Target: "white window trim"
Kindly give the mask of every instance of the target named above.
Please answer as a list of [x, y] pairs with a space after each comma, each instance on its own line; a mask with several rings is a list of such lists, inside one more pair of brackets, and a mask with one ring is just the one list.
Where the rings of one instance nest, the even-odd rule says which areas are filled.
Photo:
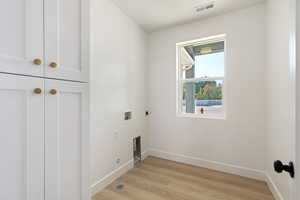
[[[179, 117], [191, 118], [210, 119], [216, 119], [225, 120], [226, 118], [227, 108], [226, 110], [227, 104], [227, 86], [226, 88], [227, 82], [227, 49], [226, 34], [220, 34], [222, 35], [218, 35], [189, 41], [184, 42], [176, 43], [176, 116]], [[217, 42], [221, 42], [219, 41], [224, 41], [224, 77], [211, 77], [207, 78], [207, 77], [191, 79], [187, 79], [183, 80], [181, 74], [180, 58], [180, 54], [181, 48], [185, 46], [197, 44], [198, 45], [212, 43]], [[223, 80], [223, 86], [222, 90], [223, 96], [222, 102], [223, 100], [223, 113], [221, 114], [211, 114], [207, 113], [203, 114], [186, 113], [182, 112], [182, 100], [181, 102], [182, 95], [182, 91], [183, 91], [182, 87], [184, 83], [189, 82], [209, 81], [210, 80]]]

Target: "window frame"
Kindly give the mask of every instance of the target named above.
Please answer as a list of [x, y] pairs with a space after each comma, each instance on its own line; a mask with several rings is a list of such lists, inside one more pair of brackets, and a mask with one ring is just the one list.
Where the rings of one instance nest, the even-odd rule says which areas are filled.
[[[195, 118], [210, 119], [217, 119], [226, 120], [226, 98], [227, 94], [226, 90], [227, 80], [226, 82], [227, 72], [227, 49], [226, 34], [218, 35], [199, 39], [177, 43], [176, 44], [176, 116], [179, 117]], [[189, 79], [183, 79], [182, 74], [181, 62], [180, 58], [181, 52], [181, 48], [186, 46], [193, 45], [201, 45], [210, 44], [217, 42], [224, 42], [224, 77], [204, 77]], [[192, 82], [207, 81], [211, 81], [214, 80], [223, 80], [222, 91], [223, 112], [220, 114], [212, 114], [206, 113], [202, 114], [196, 113], [186, 113], [182, 111], [182, 105], [183, 87], [184, 83]]]

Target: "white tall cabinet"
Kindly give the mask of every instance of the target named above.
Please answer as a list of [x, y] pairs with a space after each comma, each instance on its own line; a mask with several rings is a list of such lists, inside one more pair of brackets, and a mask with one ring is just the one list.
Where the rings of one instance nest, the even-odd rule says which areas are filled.
[[89, 179], [88, 169], [89, 165], [89, 150], [88, 146], [89, 142], [88, 131], [88, 111], [87, 107], [88, 103], [88, 91], [87, 84], [67, 82], [52, 80], [45, 80], [45, 151], [45, 194], [46, 200], [87, 200], [88, 197]]
[[1, 27], [0, 36], [0, 72], [5, 72], [39, 76], [43, 76], [44, 72], [43, 67], [44, 45], [43, 47], [44, 39], [43, 32], [44, 34], [43, 13], [43, 0], [0, 0], [0, 23]]
[[67, 80], [83, 81], [88, 81], [89, 51], [89, 0], [2, 0], [0, 3], [0, 23], [1, 27], [0, 40], [0, 72], [28, 75]]
[[89, 0], [1, 0], [0, 5], [0, 122], [1, 127], [0, 136], [0, 199], [22, 200], [89, 200], [89, 149], [88, 106], [89, 42], [88, 38], [89, 32]]
[[88, 0], [44, 0], [44, 4], [45, 9], [44, 13], [45, 41], [44, 76], [51, 78], [58, 78], [70, 80], [77, 80], [86, 81], [88, 78], [88, 71], [89, 45], [88, 41], [89, 35], [88, 28], [89, 30], [89, 23]]
[[34, 93], [35, 88], [44, 88], [44, 82], [42, 79], [0, 74], [0, 123], [1, 127], [0, 136], [0, 188], [0, 199], [23, 200], [40, 200], [44, 198], [44, 130], [45, 126], [44, 115], [44, 99], [43, 95]]

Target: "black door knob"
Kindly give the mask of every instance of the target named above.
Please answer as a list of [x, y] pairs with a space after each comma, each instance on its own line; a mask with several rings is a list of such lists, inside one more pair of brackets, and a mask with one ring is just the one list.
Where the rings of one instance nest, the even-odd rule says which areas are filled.
[[288, 172], [293, 179], [295, 175], [294, 169], [294, 166], [292, 162], [289, 163], [289, 165], [285, 165], [280, 161], [278, 160], [274, 162], [274, 170], [278, 173], [282, 173], [284, 171]]

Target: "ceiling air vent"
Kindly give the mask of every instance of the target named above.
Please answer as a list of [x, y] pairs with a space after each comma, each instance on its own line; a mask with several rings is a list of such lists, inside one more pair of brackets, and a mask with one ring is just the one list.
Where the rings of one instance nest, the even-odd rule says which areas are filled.
[[210, 3], [203, 4], [195, 7], [196, 12], [200, 12], [211, 9], [215, 7], [215, 2], [208, 2]]

